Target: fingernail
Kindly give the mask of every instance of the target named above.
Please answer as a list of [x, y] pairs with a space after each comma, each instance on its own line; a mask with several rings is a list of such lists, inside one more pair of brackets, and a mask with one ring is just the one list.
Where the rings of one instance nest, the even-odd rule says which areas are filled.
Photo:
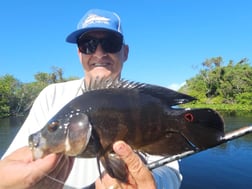
[[123, 154], [125, 150], [125, 144], [122, 142], [116, 142], [114, 145], [114, 151], [119, 154]]

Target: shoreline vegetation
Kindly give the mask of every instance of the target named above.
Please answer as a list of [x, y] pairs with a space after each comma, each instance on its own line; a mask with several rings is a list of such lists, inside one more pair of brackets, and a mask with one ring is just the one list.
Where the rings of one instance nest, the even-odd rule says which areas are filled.
[[[248, 59], [244, 58], [237, 62], [231, 60], [227, 63], [224, 63], [222, 57], [213, 57], [202, 62], [202, 68], [197, 75], [187, 80], [184, 86], [181, 87], [178, 91], [194, 97], [199, 100], [181, 105], [181, 107], [198, 108], [210, 108], [219, 112], [223, 112], [235, 115], [241, 112], [245, 112], [252, 113], [252, 66]], [[15, 116], [25, 115], [29, 112], [34, 100], [43, 88], [50, 84], [54, 83], [63, 82], [79, 78], [77, 76], [67, 78], [63, 77], [63, 69], [56, 67], [52, 67], [52, 73], [39, 72], [33, 76], [35, 81], [28, 83], [24, 83], [17, 79], [13, 76], [8, 74], [0, 77], [0, 118]]]
[[234, 115], [238, 114], [251, 113], [252, 111], [252, 68], [251, 64], [248, 59], [245, 58], [235, 63], [231, 59], [228, 63], [224, 63], [222, 57], [215, 57], [210, 59], [206, 59], [202, 64], [202, 68], [196, 76], [186, 81], [186, 84], [179, 89], [179, 92], [185, 93], [192, 96], [198, 100], [185, 104], [181, 107], [200, 108], [209, 108], [213, 109], [217, 111]]

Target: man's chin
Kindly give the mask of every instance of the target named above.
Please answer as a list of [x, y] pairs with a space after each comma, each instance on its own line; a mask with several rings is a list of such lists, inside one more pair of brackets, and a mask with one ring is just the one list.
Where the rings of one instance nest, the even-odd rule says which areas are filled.
[[92, 78], [95, 78], [93, 77], [98, 78], [111, 77], [113, 75], [111, 71], [109, 70], [95, 69], [97, 70], [93, 70], [96, 72], [91, 73]]

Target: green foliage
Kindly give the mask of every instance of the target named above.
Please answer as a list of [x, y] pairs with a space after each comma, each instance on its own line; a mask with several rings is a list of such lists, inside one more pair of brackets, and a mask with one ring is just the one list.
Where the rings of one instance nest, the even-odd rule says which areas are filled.
[[186, 81], [186, 85], [181, 88], [180, 91], [188, 94], [194, 96], [200, 100], [192, 103], [195, 105], [206, 104], [210, 105], [212, 104], [219, 109], [225, 110], [226, 109], [232, 109], [234, 108], [252, 111], [252, 72], [252, 67], [247, 59], [243, 59], [235, 64], [231, 59], [228, 64], [225, 66], [223, 61], [221, 57], [214, 58], [208, 59], [202, 63], [203, 67], [199, 74], [189, 80]]
[[237, 94], [235, 98], [238, 104], [245, 105], [251, 105], [252, 107], [252, 92], [243, 92], [245, 93]]
[[54, 83], [63, 82], [67, 80], [63, 78], [63, 70], [60, 68], [56, 67], [52, 67], [53, 72], [51, 73], [37, 72], [39, 73], [35, 74], [35, 77], [34, 75], [36, 81], [40, 83], [44, 83], [46, 85]]
[[10, 115], [13, 108], [15, 108], [15, 104], [16, 104], [18, 100], [17, 96], [17, 92], [21, 86], [21, 83], [11, 75], [10, 75], [7, 74], [2, 77], [0, 77], [0, 115], [4, 116], [8, 116]]
[[30, 108], [34, 100], [42, 89], [48, 85], [53, 83], [62, 82], [70, 80], [77, 79], [77, 77], [65, 78], [63, 76], [63, 71], [61, 68], [53, 67], [52, 69], [52, 73], [48, 73], [40, 72], [34, 75], [35, 81], [30, 83], [23, 83], [21, 82], [13, 76], [7, 74], [1, 77], [0, 78], [0, 117], [5, 117], [13, 115], [22, 114], [26, 113]]

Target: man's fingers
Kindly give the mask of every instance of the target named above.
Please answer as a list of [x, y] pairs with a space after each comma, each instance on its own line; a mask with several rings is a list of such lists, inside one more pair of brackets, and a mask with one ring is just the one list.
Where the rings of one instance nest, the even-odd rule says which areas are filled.
[[141, 177], [144, 172], [145, 174], [146, 169], [147, 169], [143, 163], [141, 159], [131, 148], [131, 147], [124, 142], [122, 141], [117, 141], [113, 146], [115, 152], [127, 165], [130, 173], [133, 177], [138, 176], [136, 177]]
[[139, 156], [133, 151], [129, 145], [122, 141], [116, 141], [118, 142], [114, 143], [113, 148], [115, 152], [126, 164], [128, 168], [129, 174], [129, 184], [130, 188], [148, 188], [152, 189], [156, 188], [154, 179], [153, 178], [152, 174], [149, 170], [145, 165]]
[[32, 163], [37, 166], [33, 166], [38, 168], [37, 169], [41, 170], [41, 172], [46, 173], [48, 173], [52, 171], [57, 163], [58, 163], [59, 159], [59, 157], [55, 154], [50, 154], [41, 159], [36, 160]]
[[28, 163], [32, 161], [33, 157], [32, 158], [32, 153], [29, 147], [25, 146], [25, 147], [20, 148], [15, 151], [9, 155], [4, 158], [6, 159], [16, 161], [16, 160], [18, 161], [22, 160], [24, 162]]
[[95, 185], [97, 186], [95, 187], [99, 189], [104, 188], [109, 188], [111, 186], [117, 185], [118, 181], [115, 179], [109, 176], [108, 174], [104, 172], [102, 176], [102, 179], [98, 178], [100, 179], [97, 179]]
[[128, 181], [127, 183], [121, 182], [113, 178], [112, 178], [107, 174], [103, 174], [102, 176], [102, 180], [98, 179], [97, 179], [95, 184], [98, 189], [118, 188], [127, 189], [134, 189], [139, 188], [137, 189], [147, 188], [152, 189], [156, 188], [154, 179], [153, 178], [152, 174], [142, 161], [138, 154], [135, 153], [129, 145], [122, 141], [118, 141], [113, 144], [113, 149], [116, 154], [124, 161], [127, 166], [128, 170]]
[[[31, 170], [33, 169], [37, 169], [42, 171], [40, 172], [48, 173], [51, 171], [57, 162], [58, 160], [58, 158], [56, 154], [51, 154], [41, 159], [35, 160], [33, 160], [32, 152], [29, 147], [25, 146], [27, 147], [23, 147], [17, 150], [5, 158], [11, 161], [16, 161], [21, 162], [25, 164], [31, 168]], [[35, 172], [37, 172], [36, 170]]]
[[63, 185], [72, 168], [73, 162], [73, 158], [72, 158], [62, 155], [51, 154], [42, 159], [37, 160], [36, 163], [38, 163], [43, 164], [43, 168], [39, 167], [36, 173], [37, 178], [32, 178], [37, 181], [37, 184], [33, 187], [37, 189], [48, 187], [56, 189], [58, 188], [62, 188]]

